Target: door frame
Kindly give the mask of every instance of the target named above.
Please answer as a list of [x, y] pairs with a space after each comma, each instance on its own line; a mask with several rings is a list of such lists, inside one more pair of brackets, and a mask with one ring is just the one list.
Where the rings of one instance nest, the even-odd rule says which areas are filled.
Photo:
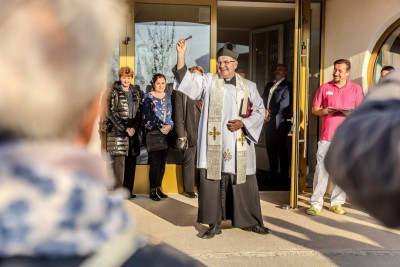
[[291, 186], [290, 197], [290, 204], [291, 208], [298, 208], [298, 203], [299, 183], [306, 180], [307, 166], [306, 157], [302, 157], [306, 154], [307, 145], [308, 97], [309, 60], [310, 19], [311, 1], [309, 0], [295, 0], [295, 20], [294, 43], [294, 68], [293, 91], [293, 116], [292, 121], [293, 125], [292, 138]]
[[[284, 25], [282, 24], [278, 24], [270, 26], [261, 28], [253, 30], [250, 30], [249, 35], [249, 46], [250, 44], [249, 51], [249, 71], [251, 75], [250, 77], [254, 82], [254, 78], [253, 57], [253, 38], [254, 34], [255, 34], [276, 30], [278, 30], [278, 62], [283, 62], [284, 45], [283, 40], [284, 42]], [[265, 79], [264, 84], [266, 84], [270, 81], [266, 80]]]

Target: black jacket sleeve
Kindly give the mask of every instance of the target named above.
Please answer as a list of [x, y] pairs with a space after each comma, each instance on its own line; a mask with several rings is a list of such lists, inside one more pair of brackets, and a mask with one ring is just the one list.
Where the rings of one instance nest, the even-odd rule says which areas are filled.
[[106, 115], [112, 122], [117, 129], [122, 132], [125, 132], [127, 128], [124, 121], [120, 118], [117, 111], [118, 99], [118, 93], [115, 88], [112, 88], [108, 96], [107, 103], [107, 111]]
[[136, 113], [134, 122], [133, 127], [135, 130], [135, 132], [139, 132], [137, 131], [141, 128], [142, 122], [142, 111], [143, 105], [142, 101], [144, 96], [144, 93], [140, 90], [138, 90], [139, 100], [138, 102], [139, 104], [138, 108]]
[[178, 70], [177, 71], [177, 66], [175, 65], [172, 70], [173, 73], [175, 78], [179, 83], [182, 82], [183, 79], [187, 71], [187, 67], [186, 65], [180, 69]]
[[174, 98], [174, 104], [173, 102], [174, 110], [173, 115], [173, 120], [175, 124], [175, 130], [177, 134], [178, 137], [183, 137], [187, 134], [185, 132], [184, 119], [185, 121], [184, 114], [184, 94], [180, 92], [175, 90], [173, 93], [174, 95], [173, 100]]

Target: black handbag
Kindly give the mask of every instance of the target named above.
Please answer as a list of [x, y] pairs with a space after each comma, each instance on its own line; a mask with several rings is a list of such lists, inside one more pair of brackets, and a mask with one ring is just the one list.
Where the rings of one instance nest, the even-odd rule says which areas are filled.
[[[156, 130], [146, 131], [145, 137], [146, 139], [146, 147], [148, 152], [158, 151], [161, 150], [168, 149], [169, 147], [167, 136], [163, 134], [160, 130]], [[165, 101], [164, 104], [164, 116], [163, 121], [164, 123], [166, 119], [167, 107], [167, 101]], [[166, 96], [167, 100], [168, 98], [168, 93]]]
[[158, 151], [161, 150], [168, 149], [168, 144], [166, 136], [159, 130], [154, 130], [150, 131], [147, 131], [145, 135], [146, 141], [146, 145], [148, 152]]

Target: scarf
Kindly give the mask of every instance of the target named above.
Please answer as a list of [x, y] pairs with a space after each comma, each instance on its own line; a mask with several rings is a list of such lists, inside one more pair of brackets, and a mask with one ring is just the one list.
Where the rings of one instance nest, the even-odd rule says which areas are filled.
[[[212, 83], [211, 87], [209, 113], [207, 134], [208, 132], [207, 145], [207, 177], [211, 180], [221, 180], [222, 162], [222, 119], [224, 103], [224, 99], [225, 81], [216, 74], [212, 77]], [[247, 143], [245, 136], [242, 129], [235, 132], [236, 138], [236, 165], [237, 185], [246, 182]], [[242, 119], [239, 114], [241, 99], [245, 99], [249, 97], [249, 89], [245, 79], [239, 75], [235, 74], [237, 82], [236, 91], [237, 107], [238, 120]]]
[[123, 191], [115, 191], [112, 196], [107, 190], [106, 185], [107, 177], [103, 168], [104, 164], [99, 156], [89, 153], [79, 146], [74, 147], [69, 143], [55, 142], [51, 143], [29, 142], [15, 142], [0, 145], [0, 256], [81, 256], [93, 253], [116, 236], [132, 228], [132, 223], [122, 204], [125, 195]]

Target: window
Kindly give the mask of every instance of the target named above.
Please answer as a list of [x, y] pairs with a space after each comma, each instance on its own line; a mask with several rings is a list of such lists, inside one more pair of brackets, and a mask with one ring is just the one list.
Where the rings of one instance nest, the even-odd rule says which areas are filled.
[[186, 63], [188, 67], [199, 65], [208, 73], [210, 69], [210, 7], [206, 6], [176, 5], [150, 4], [145, 4], [137, 3], [135, 6], [135, 82], [140, 85], [141, 89], [146, 92], [150, 89], [150, 81], [154, 73], [163, 73], [167, 78], [167, 83], [173, 83], [173, 75], [171, 70], [176, 63], [176, 50], [175, 46], [177, 41], [182, 38], [186, 38], [191, 35], [193, 37], [188, 40], [188, 46], [186, 54]]
[[400, 20], [398, 20], [388, 28], [381, 38], [378, 42], [372, 54], [370, 63], [370, 67], [374, 68], [369, 73], [369, 81], [369, 85], [371, 86], [375, 84], [379, 81], [381, 69], [385, 66], [393, 66], [396, 70], [400, 69]]
[[[150, 84], [152, 77], [155, 73], [161, 73], [165, 75], [167, 79], [167, 91], [172, 90], [173, 74], [171, 70], [176, 65], [176, 44], [179, 39], [191, 36], [193, 37], [187, 41], [186, 62], [187, 66], [190, 67], [197, 65], [201, 66], [206, 72], [210, 72], [211, 17], [210, 14], [211, 8], [209, 6], [185, 5], [161, 4], [135, 3], [134, 7], [135, 35], [135, 84], [139, 85], [142, 91], [149, 92], [152, 88]], [[182, 164], [182, 152], [177, 150], [171, 149], [167, 159], [168, 164]], [[147, 150], [141, 140], [141, 153], [137, 160], [138, 164], [147, 164]]]

